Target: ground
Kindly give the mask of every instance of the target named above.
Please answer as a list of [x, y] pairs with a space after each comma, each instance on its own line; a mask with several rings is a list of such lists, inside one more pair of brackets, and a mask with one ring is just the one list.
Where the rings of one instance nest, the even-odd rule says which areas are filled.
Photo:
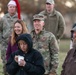
[[[60, 75], [62, 68], [62, 64], [64, 60], [69, 49], [70, 40], [61, 40], [59, 44], [60, 48], [59, 53], [59, 66], [58, 71], [58, 75]], [[2, 73], [2, 63], [0, 58], [0, 75], [4, 75]]]

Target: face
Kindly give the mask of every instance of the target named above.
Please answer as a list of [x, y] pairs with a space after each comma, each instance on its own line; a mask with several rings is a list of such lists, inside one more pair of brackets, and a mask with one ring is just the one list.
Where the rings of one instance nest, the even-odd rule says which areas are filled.
[[20, 48], [23, 52], [27, 52], [28, 48], [28, 46], [26, 42], [22, 40], [21, 39], [18, 43], [18, 44]]
[[16, 12], [16, 6], [12, 5], [8, 5], [8, 12], [11, 14], [15, 14]]
[[38, 31], [41, 31], [42, 30], [44, 25], [44, 21], [36, 20], [33, 21], [34, 27], [34, 29]]
[[54, 7], [54, 4], [52, 4], [46, 3], [46, 10], [49, 11], [53, 11]]
[[14, 28], [14, 32], [18, 35], [20, 35], [22, 32], [22, 27], [20, 23], [15, 23]]
[[76, 38], [76, 32], [73, 32], [73, 38]]

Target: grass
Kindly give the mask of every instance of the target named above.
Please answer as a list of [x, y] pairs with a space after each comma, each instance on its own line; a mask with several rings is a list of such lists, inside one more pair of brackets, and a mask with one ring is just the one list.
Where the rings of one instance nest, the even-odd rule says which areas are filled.
[[59, 45], [60, 47], [60, 52], [65, 52], [65, 53], [69, 51], [70, 47], [70, 40], [68, 39], [66, 40], [61, 40]]
[[4, 75], [2, 73], [2, 65], [3, 67], [2, 62], [0, 59], [0, 75]]
[[59, 46], [60, 47], [59, 54], [59, 64], [58, 71], [58, 75], [60, 75], [62, 69], [62, 65], [65, 58], [67, 54], [67, 51], [68, 53], [70, 46], [69, 48], [70, 44], [70, 40], [61, 40]]
[[59, 64], [58, 71], [58, 75], [60, 75], [62, 69], [62, 65], [66, 55], [65, 51], [64, 53], [62, 52], [60, 52], [59, 55]]
[[[60, 75], [62, 69], [62, 65], [67, 53], [69, 49], [69, 44], [70, 44], [69, 40], [61, 40], [59, 46], [60, 46], [59, 55], [59, 66], [58, 71], [58, 75]], [[0, 59], [0, 75], [4, 75], [2, 73], [2, 63]]]

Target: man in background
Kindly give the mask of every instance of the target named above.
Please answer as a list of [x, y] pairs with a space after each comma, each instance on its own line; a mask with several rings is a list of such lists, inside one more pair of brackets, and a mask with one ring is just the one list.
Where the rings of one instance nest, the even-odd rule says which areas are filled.
[[[17, 19], [20, 19], [20, 13], [17, 8], [19, 7], [17, 7], [18, 5], [17, 1], [18, 2], [17, 0], [13, 0], [9, 1], [9, 2], [7, 6], [8, 8], [8, 13], [4, 15], [4, 17], [0, 19], [0, 43], [2, 47], [1, 50], [1, 57], [3, 64], [3, 69], [4, 73], [3, 71], [4, 75], [7, 75], [5, 68], [5, 65], [6, 61], [5, 60], [6, 50], [8, 43], [9, 36], [11, 35], [12, 27], [14, 23]], [[16, 13], [19, 12], [18, 14]]]
[[65, 22], [63, 17], [60, 12], [59, 13], [56, 9], [55, 11], [54, 5], [55, 7], [55, 3], [54, 0], [46, 0], [46, 6], [45, 10], [39, 13], [39, 14], [43, 14], [45, 17], [45, 24], [44, 28], [48, 31], [52, 32], [56, 37], [57, 41], [59, 41], [62, 36], [64, 32], [65, 26]]

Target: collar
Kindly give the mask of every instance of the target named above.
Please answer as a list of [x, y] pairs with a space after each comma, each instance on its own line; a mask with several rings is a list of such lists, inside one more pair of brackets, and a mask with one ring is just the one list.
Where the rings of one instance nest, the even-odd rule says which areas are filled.
[[54, 9], [53, 11], [49, 13], [45, 10], [45, 15], [53, 16], [56, 15], [56, 10]]
[[39, 34], [36, 34], [35, 30], [34, 30], [31, 32], [35, 35], [40, 35], [44, 33], [45, 32], [45, 28], [43, 28], [42, 32], [41, 30]]
[[10, 17], [17, 18], [18, 18], [17, 13], [15, 15], [11, 16], [10, 15], [8, 12], [7, 15], [6, 13], [7, 18], [12, 18]]

